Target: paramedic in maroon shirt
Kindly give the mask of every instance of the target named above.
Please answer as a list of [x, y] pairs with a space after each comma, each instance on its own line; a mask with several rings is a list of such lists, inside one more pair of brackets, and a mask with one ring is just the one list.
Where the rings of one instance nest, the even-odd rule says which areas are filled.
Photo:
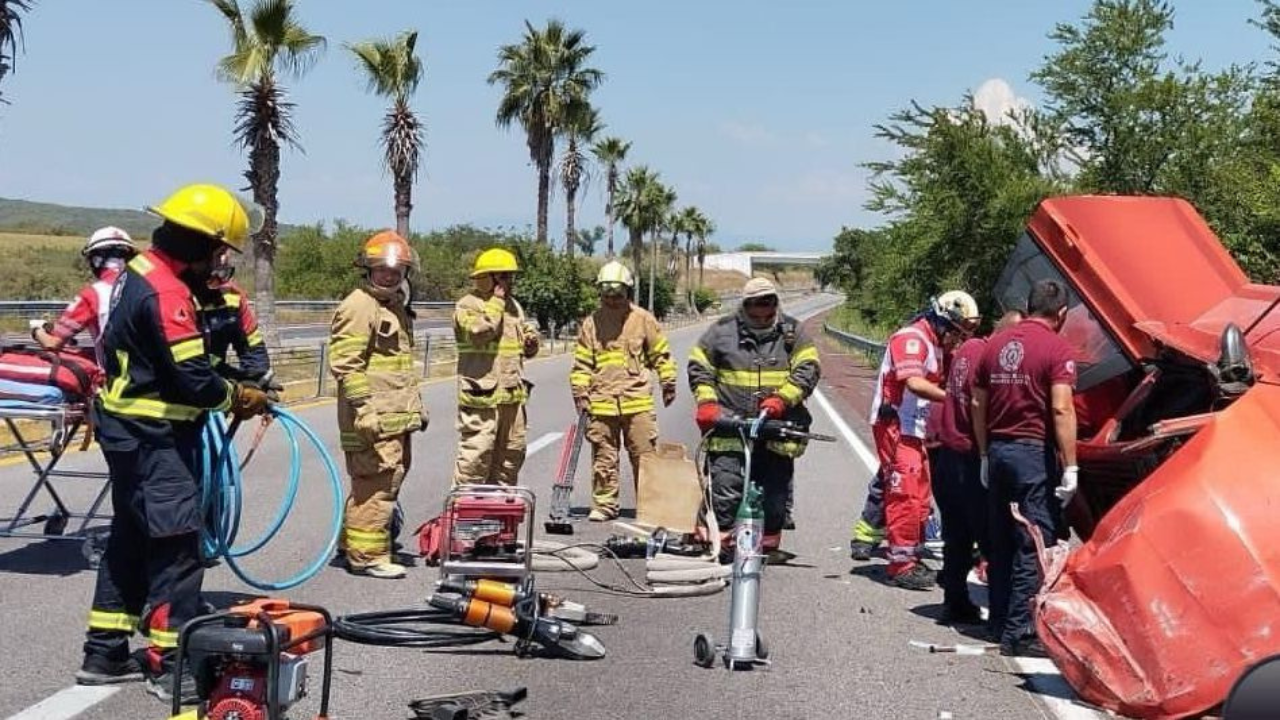
[[[975, 337], [964, 342], [952, 355], [946, 379], [946, 397], [933, 411], [929, 420], [937, 419], [938, 447], [930, 451], [934, 462], [933, 491], [941, 515], [944, 565], [938, 577], [944, 591], [943, 623], [976, 625], [982, 622], [979, 607], [969, 598], [967, 577], [974, 564], [974, 548], [976, 543], [985, 558], [990, 555], [987, 531], [987, 492], [980, 480], [980, 457], [972, 437], [971, 410], [972, 387], [977, 366], [988, 343], [987, 338]], [[1004, 314], [993, 331], [998, 333], [1023, 321], [1023, 313], [1016, 310]]]
[[1064, 283], [1043, 279], [1034, 285], [1028, 297], [1028, 319], [992, 337], [978, 364], [974, 383], [973, 434], [981, 456], [980, 476], [989, 490], [991, 556], [989, 570], [990, 617], [987, 625], [999, 638], [1001, 655], [1044, 655], [1044, 649], [1035, 636], [1031, 603], [1042, 581], [1031, 536], [1014, 522], [1009, 507], [1013, 502], [1050, 545], [1056, 540], [1061, 522], [1061, 509], [1072, 497], [1077, 487], [1076, 428], [1073, 394], [1076, 372], [1073, 351], [1058, 334], [1067, 312], [1068, 290]]

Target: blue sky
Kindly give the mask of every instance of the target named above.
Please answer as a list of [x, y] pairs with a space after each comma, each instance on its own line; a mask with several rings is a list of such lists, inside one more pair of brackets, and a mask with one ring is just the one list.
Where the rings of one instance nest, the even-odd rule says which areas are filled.
[[[696, 204], [716, 221], [723, 245], [758, 239], [789, 249], [825, 249], [842, 226], [874, 226], [880, 219], [863, 209], [867, 178], [859, 163], [887, 157], [891, 149], [872, 137], [872, 125], [908, 102], [951, 103], [990, 80], [1002, 78], [1019, 98], [1040, 99], [1026, 77], [1052, 48], [1045, 36], [1056, 22], [1079, 19], [1088, 1], [924, 0], [901, 2], [854, 0], [654, 0], [638, 3], [592, 1], [297, 0], [304, 24], [329, 40], [328, 50], [308, 76], [288, 82], [305, 151], [284, 154], [280, 195], [282, 221], [300, 223], [341, 218], [369, 226], [393, 225], [390, 182], [381, 170], [377, 131], [385, 102], [367, 94], [343, 43], [418, 28], [428, 73], [413, 103], [428, 124], [426, 163], [416, 194], [415, 230], [463, 222], [524, 228], [534, 222], [536, 177], [519, 131], [501, 131], [492, 122], [499, 90], [486, 84], [499, 45], [518, 40], [525, 17], [538, 24], [553, 16], [585, 30], [598, 48], [594, 64], [609, 76], [595, 97], [611, 133], [633, 141], [631, 161], [651, 165], [677, 190], [681, 204]], [[27, 51], [2, 89], [13, 105], [0, 107], [0, 196], [89, 206], [142, 207], [185, 181], [206, 180], [239, 187], [246, 160], [231, 142], [234, 91], [214, 78], [213, 67], [230, 43], [219, 13], [199, 0], [39, 0], [25, 23]], [[1214, 67], [1271, 58], [1264, 34], [1246, 24], [1257, 12], [1253, 0], [1178, 0], [1171, 50]], [[579, 212], [579, 226], [603, 224], [603, 182], [590, 186]], [[551, 210], [552, 235], [563, 236], [564, 204], [556, 197]]]

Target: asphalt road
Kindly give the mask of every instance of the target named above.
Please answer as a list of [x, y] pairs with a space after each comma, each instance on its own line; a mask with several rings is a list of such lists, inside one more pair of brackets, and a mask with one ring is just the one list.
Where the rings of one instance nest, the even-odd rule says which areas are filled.
[[[882, 564], [871, 564], [851, 575], [847, 551], [849, 529], [871, 473], [848, 440], [813, 444], [797, 466], [797, 530], [786, 537], [783, 546], [799, 554], [794, 565], [768, 568], [760, 624], [775, 663], [768, 670], [734, 673], [692, 665], [692, 639], [700, 631], [725, 636], [729, 594], [682, 600], [627, 598], [586, 591], [586, 581], [561, 573], [539, 575], [540, 585], [621, 617], [619, 625], [595, 629], [609, 655], [595, 663], [516, 658], [501, 643], [443, 652], [370, 647], [341, 642], [336, 646], [332, 718], [410, 718], [407, 702], [429, 694], [529, 686], [529, 698], [522, 706], [530, 718], [892, 718], [896, 720], [1052, 717], [1028, 677], [998, 657], [933, 654], [909, 646], [911, 640], [945, 644], [978, 642], [934, 623], [941, 592], [911, 593], [884, 585]], [[53, 696], [51, 713], [18, 717], [66, 718], [70, 709], [101, 696], [68, 689], [81, 657], [81, 641], [94, 580], [75, 543], [0, 539], [0, 678], [0, 717], [8, 717]], [[423, 391], [433, 419], [429, 431], [414, 438], [415, 463], [402, 494], [410, 528], [437, 513], [450, 477], [455, 442], [453, 381], [443, 379]], [[422, 604], [436, 578], [435, 569], [418, 566], [399, 582], [356, 578], [333, 566], [287, 595], [295, 600], [324, 605], [336, 614]], [[560, 444], [548, 438], [565, 430], [573, 415], [567, 387], [568, 357], [532, 361], [528, 375], [537, 385], [530, 408], [530, 442], [541, 447], [528, 458], [521, 480], [547, 500]], [[280, 537], [247, 564], [271, 578], [293, 573], [311, 558], [328, 521], [328, 493], [316, 459], [309, 458], [297, 507]], [[246, 481], [260, 499], [245, 523], [251, 535], [274, 513], [289, 456], [283, 439], [271, 437], [250, 467]], [[77, 718], [165, 718], [168, 708], [130, 684], [102, 698]], [[692, 399], [683, 385], [677, 402], [659, 413], [663, 438], [696, 446]], [[29, 467], [13, 464], [0, 468], [0, 517], [9, 514], [30, 484]], [[324, 403], [297, 411], [338, 453], [334, 407]], [[215, 603], [249, 590], [222, 567], [207, 574], [205, 589]], [[682, 363], [701, 328], [696, 326], [672, 332], [672, 345]], [[621, 528], [582, 522], [575, 538], [600, 541]], [[99, 455], [90, 452], [68, 455], [63, 465], [86, 470], [103, 466]], [[830, 296], [797, 301], [788, 309], [801, 317], [836, 301]], [[574, 505], [589, 504], [589, 462], [584, 452]], [[815, 431], [843, 436], [827, 412], [815, 407]], [[315, 714], [314, 697], [291, 714], [298, 718]], [[83, 501], [92, 483], [80, 482], [69, 495]], [[616, 569], [600, 570], [602, 579], [620, 582]], [[311, 671], [312, 689], [318, 688], [318, 661]], [[847, 410], [849, 426], [861, 421]], [[627, 565], [642, 573], [640, 560]], [[633, 507], [629, 490], [623, 507]]]

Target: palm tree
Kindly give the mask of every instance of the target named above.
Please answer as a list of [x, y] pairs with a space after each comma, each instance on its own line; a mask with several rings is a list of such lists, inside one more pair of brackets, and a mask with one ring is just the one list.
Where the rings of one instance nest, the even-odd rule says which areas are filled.
[[24, 40], [22, 32], [22, 21], [21, 12], [29, 12], [33, 4], [32, 0], [0, 0], [0, 81], [13, 70], [16, 63], [16, 57], [20, 49], [24, 49]]
[[218, 76], [240, 88], [234, 135], [241, 148], [249, 152], [249, 169], [243, 174], [250, 184], [254, 202], [263, 209], [262, 228], [254, 234], [252, 246], [255, 298], [264, 337], [268, 344], [278, 344], [274, 302], [274, 264], [277, 248], [278, 183], [280, 171], [280, 147], [282, 143], [298, 147], [297, 138], [291, 118], [294, 105], [286, 100], [286, 89], [277, 82], [277, 73], [299, 78], [313, 65], [326, 44], [324, 37], [312, 34], [298, 21], [292, 0], [255, 0], [245, 13], [236, 0], [206, 0], [222, 13], [231, 29], [234, 50], [218, 62]]
[[656, 279], [656, 269], [659, 263], [659, 255], [661, 240], [659, 233], [674, 215], [672, 210], [678, 198], [674, 189], [664, 185], [660, 185], [653, 198], [653, 212], [655, 219], [651, 227], [652, 260], [649, 271], [648, 302], [648, 309], [651, 314], [654, 310], [654, 299]]
[[381, 139], [385, 152], [384, 163], [393, 178], [395, 211], [398, 235], [409, 238], [409, 220], [412, 207], [412, 186], [419, 170], [423, 143], [423, 124], [409, 107], [408, 98], [415, 92], [424, 73], [423, 63], [415, 52], [418, 31], [407, 31], [396, 38], [389, 40], [373, 40], [347, 45], [367, 75], [369, 89], [378, 96], [390, 98], [394, 101], [384, 117]]
[[598, 110], [584, 103], [578, 103], [575, 115], [569, 118], [562, 132], [567, 141], [567, 146], [558, 164], [557, 171], [565, 192], [566, 202], [566, 253], [570, 256], [574, 254], [575, 238], [577, 237], [575, 223], [577, 191], [589, 182], [591, 174], [589, 160], [581, 149], [580, 144], [588, 143], [603, 129]]
[[587, 100], [587, 95], [603, 81], [603, 72], [584, 65], [596, 48], [585, 43], [585, 33], [580, 30], [567, 30], [561, 22], [551, 19], [541, 32], [525, 21], [526, 31], [521, 43], [502, 46], [499, 50], [499, 67], [487, 77], [489, 84], [501, 84], [504, 90], [496, 115], [497, 124], [505, 129], [516, 121], [524, 128], [531, 159], [538, 171], [537, 242], [546, 244], [551, 168], [554, 156], [555, 137]]
[[693, 291], [693, 284], [691, 274], [691, 267], [693, 251], [693, 238], [703, 227], [709, 221], [696, 206], [687, 206], [681, 211], [679, 221], [681, 231], [685, 234], [686, 239], [684, 255], [684, 271], [686, 304], [690, 308], [694, 308]]
[[606, 168], [607, 176], [607, 189], [608, 197], [606, 207], [607, 225], [608, 229], [607, 256], [610, 260], [615, 256], [614, 243], [614, 228], [616, 223], [615, 210], [615, 199], [618, 187], [620, 168], [631, 146], [630, 142], [617, 137], [607, 137], [596, 142], [592, 147], [592, 151], [598, 162]]
[[629, 246], [632, 256], [633, 269], [638, 274], [642, 268], [643, 234], [656, 225], [662, 216], [655, 214], [656, 196], [660, 194], [663, 187], [657, 173], [642, 165], [629, 169], [619, 188], [615, 208], [618, 217], [629, 232]]
[[704, 285], [704, 270], [706, 250], [706, 241], [707, 237], [714, 233], [716, 229], [714, 222], [709, 219], [704, 217], [695, 232], [697, 239], [697, 254], [699, 270], [699, 276], [698, 285], [701, 289]]

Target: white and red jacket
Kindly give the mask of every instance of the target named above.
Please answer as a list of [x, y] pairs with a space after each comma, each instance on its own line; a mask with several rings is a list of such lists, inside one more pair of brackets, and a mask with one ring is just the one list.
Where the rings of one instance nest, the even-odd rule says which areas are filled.
[[896, 417], [903, 436], [925, 439], [931, 402], [916, 395], [906, 388], [906, 381], [913, 377], [922, 377], [936, 384], [942, 379], [942, 357], [936, 336], [928, 321], [922, 318], [890, 335], [880, 368], [869, 418], [871, 424], [883, 424]]

